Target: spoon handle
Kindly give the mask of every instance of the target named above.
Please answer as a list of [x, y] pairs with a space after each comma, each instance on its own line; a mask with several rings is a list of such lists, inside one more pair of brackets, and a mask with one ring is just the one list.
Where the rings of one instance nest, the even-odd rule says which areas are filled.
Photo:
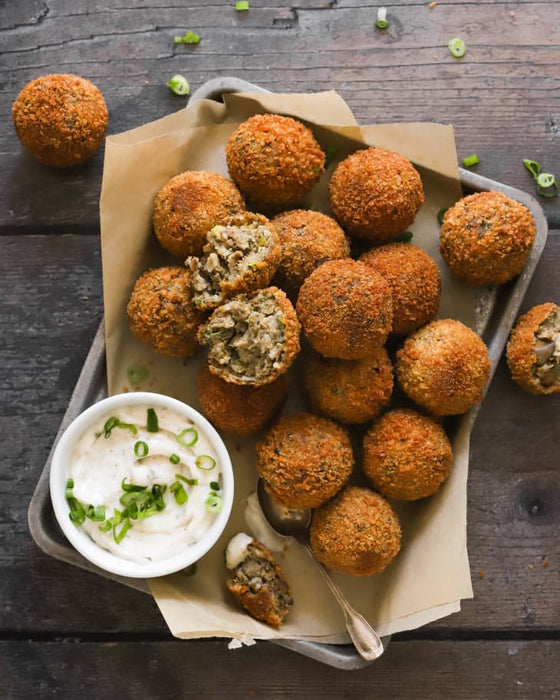
[[327, 571], [321, 563], [316, 560], [313, 552], [310, 546], [307, 542], [303, 542], [307, 551], [322, 573], [330, 589], [340, 606], [344, 614], [347, 630], [353, 642], [356, 649], [362, 658], [369, 661], [376, 659], [383, 653], [383, 644], [379, 636], [363, 616], [356, 611], [349, 603], [344, 594], [331, 578]]

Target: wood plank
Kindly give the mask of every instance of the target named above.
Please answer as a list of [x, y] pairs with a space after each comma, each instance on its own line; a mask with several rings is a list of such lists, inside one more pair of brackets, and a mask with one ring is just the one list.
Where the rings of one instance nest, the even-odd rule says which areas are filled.
[[[55, 561], [41, 553], [30, 540], [26, 525], [26, 509], [101, 315], [101, 283], [98, 240], [95, 236], [15, 236], [0, 237], [0, 368], [0, 428], [11, 440], [4, 442], [0, 460], [2, 480], [2, 507], [0, 513], [0, 596], [4, 607], [0, 626], [3, 631], [64, 634], [125, 632], [165, 634], [165, 626], [149, 597]], [[491, 388], [473, 434], [469, 488], [469, 547], [476, 599], [465, 602], [462, 612], [417, 633], [445, 636], [459, 630], [465, 633], [506, 630], [529, 634], [557, 629], [559, 616], [560, 580], [558, 573], [560, 549], [559, 525], [560, 499], [557, 476], [559, 397], [538, 398], [527, 395], [511, 382], [502, 364]], [[551, 234], [523, 307], [559, 297], [560, 233]]]
[[75, 643], [69, 640], [38, 643], [30, 641], [0, 643], [3, 686], [10, 700], [26, 700], [30, 697], [56, 697], [60, 700], [79, 698], [86, 687], [88, 697], [159, 698], [267, 698], [274, 700], [299, 698], [360, 700], [374, 697], [389, 700], [400, 698], [443, 698], [508, 700], [546, 698], [553, 700], [560, 697], [557, 660], [560, 649], [560, 641], [507, 642], [428, 642], [412, 641], [392, 643], [380, 660], [355, 673], [343, 673], [268, 643], [260, 643], [250, 648], [228, 652], [225, 641], [213, 641], [154, 643]]
[[[540, 162], [545, 170], [553, 170], [558, 157], [560, 101], [558, 59], [559, 3], [445, 2], [430, 10], [425, 2], [388, 3], [391, 26], [385, 33], [374, 29], [375, 12], [370, 3], [355, 0], [341, 1], [315, 0], [311, 3], [267, 2], [265, 6], [253, 6], [249, 13], [235, 13], [231, 0], [214, 0], [211, 5], [167, 0], [146, 0], [136, 3], [121, 0], [93, 7], [85, 0], [50, 3], [37, 0], [24, 0], [18, 3], [5, 3], [0, 16], [0, 36], [4, 49], [0, 75], [0, 151], [5, 167], [0, 170], [0, 186], [4, 194], [4, 206], [0, 214], [0, 231], [12, 225], [27, 227], [55, 226], [92, 230], [97, 226], [102, 152], [81, 167], [64, 172], [40, 166], [22, 151], [9, 120], [11, 103], [25, 82], [45, 72], [76, 72], [93, 80], [104, 93], [110, 110], [110, 133], [120, 132], [182, 108], [187, 102], [170, 94], [165, 84], [170, 74], [185, 73], [194, 89], [208, 79], [232, 74], [276, 91], [311, 91], [335, 88], [347, 100], [361, 123], [400, 121], [436, 121], [454, 124], [459, 157], [476, 152], [481, 161], [477, 172], [532, 192], [534, 184], [520, 162], [525, 156]], [[460, 34], [469, 46], [467, 56], [459, 62], [447, 52], [447, 41]], [[202, 41], [198, 46], [174, 45], [173, 36], [186, 27], [201, 33]], [[552, 225], [560, 226], [560, 201], [559, 197], [541, 202]]]

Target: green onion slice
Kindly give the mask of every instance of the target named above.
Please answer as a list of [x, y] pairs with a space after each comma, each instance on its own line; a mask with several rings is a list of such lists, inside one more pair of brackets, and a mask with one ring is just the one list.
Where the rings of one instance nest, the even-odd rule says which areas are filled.
[[477, 155], [473, 154], [464, 158], [463, 158], [462, 162], [464, 167], [470, 167], [479, 163], [479, 159]]
[[211, 456], [205, 455], [201, 455], [196, 458], [195, 463], [198, 468], [202, 470], [212, 470], [216, 466], [216, 462]]
[[186, 447], [190, 447], [194, 445], [198, 440], [198, 435], [197, 431], [193, 428], [186, 428], [180, 432], [176, 439], [179, 444]]
[[552, 184], [545, 189], [540, 186], [537, 186], [537, 193], [542, 196], [548, 198], [553, 197], [557, 195], [559, 190], [557, 182], [555, 180]]
[[121, 484], [121, 488], [126, 492], [138, 492], [143, 491], [148, 487], [146, 486], [138, 485], [126, 483], [126, 475], [122, 480]]
[[238, 11], [248, 11], [249, 9], [249, 2], [246, 0], [239, 0], [236, 2], [235, 9]]
[[127, 370], [127, 374], [130, 384], [134, 386], [139, 384], [146, 380], [149, 376], [149, 370], [143, 366], [137, 365], [131, 365]]
[[555, 176], [550, 173], [540, 173], [537, 178], [537, 185], [542, 188], [548, 188], [553, 186], [555, 182]]
[[376, 27], [380, 29], [384, 29], [388, 28], [389, 24], [387, 17], [387, 9], [384, 7], [380, 7], [377, 12]]
[[165, 502], [163, 499], [164, 494], [167, 489], [167, 485], [154, 484], [151, 491], [154, 498], [154, 503], [155, 507], [159, 510], [165, 509]]
[[173, 464], [175, 465], [179, 463], [180, 461], [180, 456], [175, 453], [174, 453], [169, 456], [169, 461]]
[[147, 431], [155, 433], [159, 431], [159, 423], [157, 414], [154, 408], [147, 408]]
[[175, 481], [170, 487], [170, 492], [172, 492], [178, 505], [182, 505], [187, 502], [188, 496], [183, 486], [179, 481]]
[[211, 513], [217, 513], [221, 512], [223, 505], [223, 499], [218, 495], [214, 494], [210, 494], [205, 501], [205, 506], [207, 510]]
[[105, 438], [109, 438], [113, 429], [116, 428], [126, 429], [130, 430], [134, 437], [138, 432], [137, 427], [133, 424], [121, 422], [117, 417], [113, 416], [108, 419], [105, 423], [103, 428], [104, 432]]
[[182, 96], [188, 95], [190, 92], [190, 86], [186, 78], [182, 75], [176, 74], [168, 81], [167, 85], [171, 90], [174, 94]]
[[463, 40], [459, 38], [454, 38], [449, 42], [448, 47], [450, 52], [454, 57], [459, 58], [463, 57], [466, 53], [466, 46]]
[[117, 534], [117, 529], [118, 528], [114, 527], [113, 532], [114, 541], [118, 544], [123, 540], [129, 530], [132, 526], [130, 519], [126, 518], [123, 523], [121, 529]]
[[95, 522], [103, 522], [105, 519], [105, 508], [103, 505], [97, 506], [90, 505], [85, 512], [87, 518]]
[[110, 521], [111, 520], [106, 520], [103, 524], [99, 526], [99, 530], [103, 532], [107, 532], [111, 531], [112, 527], [113, 527]]
[[175, 476], [178, 479], [183, 481], [189, 485], [192, 486], [198, 485], [198, 479], [192, 479], [176, 473]]
[[85, 521], [86, 515], [86, 511], [81, 503], [76, 498], [72, 497], [67, 497], [66, 499], [70, 509], [69, 517], [72, 522], [77, 525], [81, 525]]
[[135, 456], [139, 458], [143, 458], [147, 456], [149, 452], [149, 448], [147, 443], [143, 441], [137, 441], [134, 446], [134, 452]]
[[212, 481], [211, 483], [210, 481], [210, 488], [214, 491], [219, 491], [221, 488], [220, 484], [216, 481]]
[[523, 159], [523, 164], [526, 168], [531, 174], [534, 180], [536, 181], [540, 173], [540, 163], [527, 159]]
[[68, 478], [66, 482], [66, 489], [73, 489], [74, 487], [74, 481], [72, 478]]
[[445, 213], [448, 211], [448, 208], [443, 208], [439, 210], [437, 214], [437, 219], [440, 224], [443, 224], [443, 221]]

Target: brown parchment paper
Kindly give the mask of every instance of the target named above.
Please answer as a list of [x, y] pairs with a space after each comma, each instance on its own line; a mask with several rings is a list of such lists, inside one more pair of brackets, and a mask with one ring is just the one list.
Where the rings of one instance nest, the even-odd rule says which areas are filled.
[[[469, 287], [452, 278], [439, 255], [437, 212], [455, 202], [461, 195], [452, 127], [435, 124], [393, 124], [359, 127], [346, 103], [334, 92], [311, 94], [226, 94], [224, 104], [205, 100], [172, 115], [107, 139], [101, 199], [101, 221], [108, 385], [111, 394], [134, 389], [128, 384], [127, 369], [134, 364], [149, 368], [149, 378], [135, 389], [166, 393], [198, 408], [195, 379], [204, 360], [203, 352], [187, 360], [160, 357], [136, 341], [128, 329], [124, 307], [136, 278], [150, 266], [175, 263], [157, 244], [150, 225], [154, 195], [171, 177], [184, 170], [211, 170], [227, 175], [224, 147], [233, 129], [253, 113], [271, 111], [300, 118], [312, 128], [322, 147], [336, 146], [336, 159], [305, 204], [328, 213], [327, 182], [337, 162], [364, 144], [394, 149], [412, 160], [421, 174], [426, 200], [411, 228], [414, 243], [426, 249], [438, 262], [442, 275], [442, 301], [438, 317], [454, 317], [474, 327], [474, 297]], [[224, 436], [235, 470], [235, 492], [233, 514], [224, 535], [210, 553], [199, 562], [196, 575], [188, 577], [181, 573], [149, 581], [151, 591], [173, 635], [184, 638], [217, 636], [234, 638], [247, 643], [255, 639], [279, 637], [337, 643], [348, 640], [343, 617], [314, 564], [297, 542], [272, 542], [255, 500], [254, 440]], [[470, 422], [463, 421], [453, 437], [454, 465], [450, 478], [433, 498], [418, 503], [396, 504], [403, 527], [402, 551], [383, 574], [365, 579], [333, 574], [354, 606], [363, 613], [382, 635], [418, 627], [460, 609], [460, 600], [472, 596], [466, 541], [466, 499]], [[278, 550], [278, 557], [294, 590], [294, 608], [280, 632], [256, 621], [237, 608], [226, 592], [223, 552], [230, 537], [241, 530], [266, 538]], [[301, 399], [294, 390], [284, 412], [303, 409]]]

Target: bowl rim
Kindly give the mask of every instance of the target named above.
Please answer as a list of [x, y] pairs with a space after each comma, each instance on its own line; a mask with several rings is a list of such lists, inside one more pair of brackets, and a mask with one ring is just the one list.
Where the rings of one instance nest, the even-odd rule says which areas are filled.
[[[185, 568], [196, 562], [212, 548], [224, 531], [232, 511], [234, 491], [234, 476], [230, 455], [220, 435], [207, 419], [191, 406], [175, 398], [158, 393], [142, 391], [117, 394], [100, 400], [81, 413], [68, 425], [54, 448], [49, 477], [49, 487], [51, 500], [56, 519], [65, 536], [79, 553], [98, 567], [114, 574], [134, 578], [149, 578], [167, 575]], [[93, 541], [85, 531], [73, 524], [68, 516], [69, 511], [65, 496], [68, 462], [77, 441], [92, 423], [102, 415], [113, 409], [146, 404], [155, 408], [162, 407], [177, 411], [195, 423], [196, 427], [201, 429], [215, 450], [222, 468], [223, 488], [223, 508], [210, 527], [197, 542], [189, 545], [182, 551], [164, 560], [141, 564], [109, 552]]]

